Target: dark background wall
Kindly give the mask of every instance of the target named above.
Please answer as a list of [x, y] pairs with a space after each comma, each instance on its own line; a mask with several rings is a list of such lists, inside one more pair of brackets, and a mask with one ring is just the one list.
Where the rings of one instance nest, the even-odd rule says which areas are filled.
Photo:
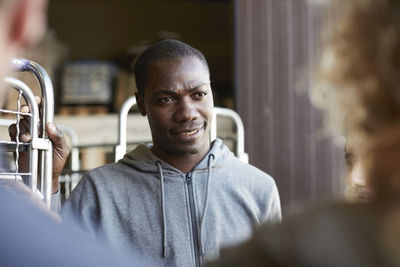
[[282, 204], [286, 208], [335, 195], [343, 190], [343, 183], [341, 177], [343, 152], [342, 148], [333, 146], [331, 140], [324, 135], [321, 114], [311, 105], [307, 92], [312, 82], [307, 75], [318, 56], [319, 33], [322, 23], [329, 15], [326, 9], [311, 4], [304, 0], [272, 0], [256, 1], [236, 0], [235, 4], [236, 16], [236, 50], [237, 106], [246, 128], [246, 146], [252, 164], [271, 174], [276, 180], [280, 192]]
[[49, 25], [56, 33], [59, 40], [66, 44], [68, 51], [67, 61], [86, 59], [115, 60], [128, 60], [138, 54], [142, 46], [163, 38], [176, 38], [186, 42], [197, 48], [205, 54], [210, 66], [212, 82], [217, 96], [217, 104], [227, 106], [233, 106], [233, 31], [233, 2], [228, 0], [200, 1], [188, 0], [62, 0], [51, 0], [49, 4]]

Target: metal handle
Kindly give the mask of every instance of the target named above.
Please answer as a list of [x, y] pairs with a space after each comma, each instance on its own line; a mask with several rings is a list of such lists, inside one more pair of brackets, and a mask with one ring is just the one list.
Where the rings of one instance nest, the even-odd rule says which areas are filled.
[[118, 142], [118, 143], [115, 148], [115, 161], [117, 161], [123, 157], [126, 152], [127, 138], [127, 120], [128, 114], [130, 109], [136, 105], [136, 98], [135, 96], [131, 96], [124, 102], [119, 113]]
[[[52, 167], [53, 160], [52, 158], [53, 154], [52, 143], [47, 138], [45, 130], [45, 125], [49, 122], [53, 122], [54, 118], [54, 94], [51, 80], [45, 69], [35, 62], [26, 59], [16, 58], [11, 61], [13, 66], [16, 71], [25, 72], [29, 72], [33, 74], [37, 80], [41, 88], [42, 106], [42, 116], [39, 120], [39, 111], [32, 111], [32, 115], [34, 114], [38, 116], [37, 125], [38, 125], [40, 119], [43, 125], [41, 134], [37, 133], [36, 137], [32, 136], [32, 140], [31, 145], [33, 150], [37, 152], [40, 159], [41, 169], [40, 167], [41, 190], [46, 204], [50, 207], [52, 188]], [[7, 78], [7, 82], [13, 87], [18, 87], [18, 90], [24, 91], [24, 97], [28, 98], [27, 102], [31, 102], [31, 96], [33, 96], [33, 103], [29, 103], [32, 109], [38, 109], [35, 98], [31, 90], [19, 80], [11, 78]], [[39, 128], [36, 126], [31, 129], [31, 134]], [[38, 165], [38, 162], [30, 162], [29, 165]], [[37, 171], [33, 171], [31, 175], [36, 175]]]
[[[21, 113], [19, 110], [15, 112], [9, 112], [6, 110], [1, 110], [2, 113], [16, 113], [20, 115], [26, 115], [30, 116], [30, 132], [32, 140], [38, 140], [39, 118], [39, 109], [34, 96], [30, 88], [26, 84], [21, 81], [14, 78], [6, 78], [5, 81], [8, 86], [22, 92], [22, 94], [30, 108], [31, 112], [28, 114]], [[38, 155], [38, 149], [33, 146], [31, 142], [28, 146], [29, 162], [28, 167], [28, 171], [25, 173], [20, 173], [18, 169], [16, 170], [15, 175], [28, 175], [32, 178], [29, 179], [29, 188], [33, 191], [35, 191], [37, 187]], [[18, 147], [20, 145], [18, 140], [18, 138], [16, 142], [8, 142], [10, 149], [10, 151], [14, 151], [14, 147]], [[7, 174], [6, 172], [2, 175]], [[18, 151], [15, 153], [19, 153]]]
[[244, 128], [243, 123], [238, 113], [231, 109], [219, 107], [214, 107], [213, 119], [212, 122], [210, 132], [210, 139], [213, 140], [217, 137], [217, 116], [223, 116], [228, 117], [232, 119], [235, 125], [236, 129], [236, 140], [235, 153], [238, 158], [244, 162], [248, 164], [249, 159], [247, 154], [244, 149], [245, 145], [245, 139]]

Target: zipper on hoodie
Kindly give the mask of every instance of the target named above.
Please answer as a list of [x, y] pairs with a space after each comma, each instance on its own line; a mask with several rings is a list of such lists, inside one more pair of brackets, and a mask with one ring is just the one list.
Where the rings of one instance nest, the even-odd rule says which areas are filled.
[[191, 219], [193, 239], [194, 240], [195, 260], [196, 266], [200, 267], [201, 265], [201, 261], [199, 245], [198, 234], [198, 229], [196, 217], [195, 207], [194, 200], [193, 187], [192, 178], [192, 174], [187, 172], [186, 177], [186, 182], [188, 187], [189, 199], [189, 203]]

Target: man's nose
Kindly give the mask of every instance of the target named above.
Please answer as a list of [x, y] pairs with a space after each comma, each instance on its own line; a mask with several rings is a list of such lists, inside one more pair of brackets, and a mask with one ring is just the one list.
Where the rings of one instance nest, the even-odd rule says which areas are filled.
[[178, 122], [190, 121], [195, 120], [199, 117], [199, 113], [197, 109], [197, 105], [191, 101], [186, 99], [181, 99], [183, 100], [180, 100], [177, 106], [177, 108], [174, 114], [174, 120]]
[[351, 180], [353, 184], [360, 186], [367, 186], [366, 175], [364, 171], [364, 167], [362, 163], [358, 160], [353, 167], [353, 169], [350, 175], [351, 175]]

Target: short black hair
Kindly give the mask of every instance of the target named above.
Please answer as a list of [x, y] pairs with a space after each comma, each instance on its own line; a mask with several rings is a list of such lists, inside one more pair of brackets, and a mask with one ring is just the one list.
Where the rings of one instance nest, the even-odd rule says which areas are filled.
[[208, 64], [204, 56], [200, 51], [185, 43], [181, 41], [170, 39], [166, 39], [154, 43], [141, 54], [137, 59], [134, 66], [134, 73], [136, 81], [137, 91], [142, 95], [144, 95], [144, 89], [147, 85], [148, 71], [148, 66], [151, 64], [164, 59], [175, 59], [185, 57], [195, 57], [199, 59], [203, 64], [209, 73]]

